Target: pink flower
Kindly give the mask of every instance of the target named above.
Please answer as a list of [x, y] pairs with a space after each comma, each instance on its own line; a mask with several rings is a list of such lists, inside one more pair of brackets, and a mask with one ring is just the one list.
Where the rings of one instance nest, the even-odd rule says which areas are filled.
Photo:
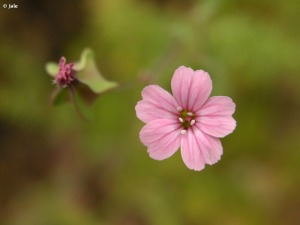
[[59, 64], [59, 70], [56, 76], [55, 77], [54, 83], [56, 83], [63, 88], [64, 88], [70, 85], [74, 79], [74, 73], [73, 69], [74, 63], [72, 63], [66, 64], [66, 59], [63, 57], [61, 57]]
[[220, 160], [223, 150], [220, 139], [231, 133], [236, 128], [236, 122], [232, 116], [235, 110], [235, 105], [231, 98], [224, 96], [219, 96], [209, 97], [212, 90], [212, 82], [208, 73], [202, 70], [198, 70], [194, 71], [190, 68], [182, 66], [175, 71], [171, 83], [173, 95], [156, 85], [150, 85], [144, 88], [142, 92], [142, 100], [138, 102], [135, 108], [137, 116], [141, 121], [147, 123], [140, 132], [140, 138], [142, 143], [148, 147], [148, 152], [151, 158], [158, 160], [162, 160], [172, 156], [181, 146], [181, 154], [184, 162], [188, 168], [198, 171], [204, 169], [206, 163], [211, 165]]

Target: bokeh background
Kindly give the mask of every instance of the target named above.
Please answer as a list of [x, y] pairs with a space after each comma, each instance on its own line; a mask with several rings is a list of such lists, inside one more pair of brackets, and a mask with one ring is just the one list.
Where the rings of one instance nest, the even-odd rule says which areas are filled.
[[[251, 0], [247, 1], [229, 0], [101, 0], [78, 1], [26, 0], [1, 0], [0, 19], [0, 225], [220, 225], [283, 225], [300, 225], [300, 219], [300, 61], [300, 2], [296, 0]], [[220, 162], [200, 172], [191, 171], [185, 167], [179, 152], [167, 160], [158, 162], [149, 158], [145, 148], [139, 141], [138, 133], [144, 124], [136, 118], [134, 108], [137, 101], [141, 99], [140, 93], [145, 85], [156, 83], [170, 91], [170, 80], [175, 69], [181, 65], [208, 71], [213, 79], [213, 95], [228, 95], [236, 102], [237, 108], [234, 116], [238, 124], [235, 132], [223, 139], [224, 153]], [[78, 117], [71, 103], [52, 108], [49, 101], [54, 85], [44, 69], [46, 61], [58, 61], [63, 54], [69, 60], [78, 60], [81, 52], [86, 46], [94, 49], [98, 68], [106, 78], [120, 83], [120, 88], [100, 96], [91, 108], [94, 117], [90, 124]], [[3, 9], [2, 4], [18, 4], [18, 9]]]

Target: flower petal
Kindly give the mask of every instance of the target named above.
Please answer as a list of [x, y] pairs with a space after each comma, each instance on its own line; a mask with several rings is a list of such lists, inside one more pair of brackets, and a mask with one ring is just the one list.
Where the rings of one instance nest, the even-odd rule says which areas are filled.
[[198, 70], [194, 72], [191, 88], [190, 86], [190, 91], [188, 105], [188, 109], [192, 111], [196, 111], [200, 109], [202, 105], [206, 102], [212, 90], [212, 81], [208, 73], [202, 70]]
[[204, 169], [205, 165], [204, 159], [202, 155], [201, 151], [198, 145], [197, 144], [195, 137], [191, 129], [189, 130], [188, 130], [186, 134], [182, 135], [181, 142], [181, 152], [182, 158], [187, 167], [190, 169], [198, 171]]
[[173, 96], [169, 93], [160, 87], [156, 85], [152, 85], [145, 87], [142, 92], [142, 94], [143, 100], [139, 101], [136, 106], [135, 108], [136, 112], [138, 118], [144, 122], [147, 123], [153, 120], [165, 118], [177, 118], [178, 111], [176, 109], [177, 104]]
[[220, 139], [206, 134], [200, 130], [195, 127], [193, 127], [193, 131], [197, 144], [201, 150], [202, 154], [204, 158], [205, 163], [211, 165], [215, 163], [220, 160], [222, 153], [223, 155], [223, 150]]
[[219, 161], [223, 151], [221, 143], [219, 139], [210, 136], [202, 132], [194, 127], [188, 131], [185, 136], [182, 137], [181, 142], [181, 154], [184, 162], [188, 168], [198, 171], [204, 169], [206, 163], [211, 165]]
[[183, 108], [190, 111], [196, 111], [200, 108], [210, 95], [212, 88], [212, 82], [210, 77], [208, 73], [202, 70], [198, 70], [194, 72], [191, 68], [186, 68], [188, 67], [180, 66], [175, 72], [171, 82], [172, 90], [174, 96], [179, 105]]
[[176, 100], [180, 107], [187, 109], [189, 96], [189, 91], [191, 87], [193, 78], [193, 75], [194, 71], [190, 68], [188, 68], [184, 66], [180, 66], [174, 73], [173, 78], [172, 76], [171, 86], [173, 94]]
[[167, 118], [168, 119], [175, 119], [179, 117], [175, 115], [174, 114], [169, 112], [164, 109], [159, 107], [156, 105], [149, 102], [149, 101], [142, 100], [138, 102], [135, 108], [137, 117], [142, 121], [145, 123], [147, 123], [154, 120], [159, 119]]
[[152, 121], [145, 125], [140, 132], [140, 137], [141, 141], [144, 145], [148, 147], [148, 152], [151, 158], [158, 160], [162, 160], [167, 158], [173, 155], [177, 151], [180, 146], [180, 125], [177, 120], [163, 119], [158, 119], [153, 121]]
[[210, 97], [203, 105], [199, 111], [198, 110], [197, 115], [201, 116], [206, 115], [210, 115], [227, 116], [231, 116], [235, 111], [235, 104], [232, 100], [232, 99], [226, 96], [213, 96], [215, 97]]
[[208, 134], [215, 137], [224, 137], [229, 134], [234, 130], [236, 126], [236, 122], [232, 116], [217, 116], [211, 115], [213, 116], [206, 115], [208, 116], [201, 116], [196, 119], [196, 125], [199, 129], [207, 134]]
[[229, 134], [234, 130], [236, 126], [236, 122], [232, 116], [235, 110], [235, 104], [230, 97], [223, 96], [215, 96], [208, 99], [197, 113], [196, 126], [203, 131], [208, 134], [217, 137], [223, 137]]

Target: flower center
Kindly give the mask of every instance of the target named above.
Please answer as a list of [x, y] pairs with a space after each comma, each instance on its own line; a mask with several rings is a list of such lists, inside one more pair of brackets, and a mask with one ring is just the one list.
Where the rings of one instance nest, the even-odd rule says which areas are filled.
[[196, 123], [195, 116], [196, 118], [195, 113], [189, 111], [184, 109], [184, 111], [181, 107], [177, 107], [177, 109], [180, 113], [180, 117], [178, 119], [181, 124], [181, 125], [183, 129], [182, 131], [181, 129], [181, 134], [185, 134], [187, 129], [191, 126], [195, 124]]

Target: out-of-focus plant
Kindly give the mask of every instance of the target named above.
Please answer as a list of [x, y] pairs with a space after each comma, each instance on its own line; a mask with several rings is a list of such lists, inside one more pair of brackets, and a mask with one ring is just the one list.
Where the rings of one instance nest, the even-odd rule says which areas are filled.
[[87, 47], [82, 53], [79, 61], [77, 62], [66, 63], [66, 58], [62, 56], [59, 63], [51, 62], [46, 63], [46, 70], [49, 75], [54, 78], [53, 82], [56, 86], [53, 92], [51, 99], [51, 103], [54, 105], [58, 105], [65, 102], [69, 102], [73, 103], [77, 111], [81, 116], [86, 117], [87, 106], [92, 104], [97, 96], [115, 88], [119, 85], [115, 82], [106, 80], [102, 75], [97, 68], [94, 57], [94, 54], [92, 50]]

